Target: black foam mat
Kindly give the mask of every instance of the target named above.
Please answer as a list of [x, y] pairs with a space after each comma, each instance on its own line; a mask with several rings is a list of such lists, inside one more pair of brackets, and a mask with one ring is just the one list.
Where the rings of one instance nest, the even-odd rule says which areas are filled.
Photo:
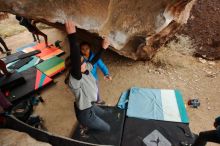
[[5, 57], [1, 59], [1, 60], [5, 62], [5, 64], [7, 64], [15, 61], [19, 59], [18, 57], [23, 54], [25, 54], [25, 53], [20, 51], [20, 52], [15, 53]]
[[5, 76], [1, 77], [0, 78], [0, 89], [5, 90], [9, 90], [17, 86], [21, 85], [25, 83], [25, 79], [24, 78], [21, 74], [17, 73], [14, 73], [12, 74], [8, 77]]
[[[193, 143], [193, 135], [192, 135], [188, 125], [189, 124], [171, 122], [161, 121], [149, 120], [145, 120], [134, 118], [129, 118], [127, 117], [125, 121], [123, 136], [122, 141], [122, 146], [142, 146], [146, 144], [143, 141], [144, 138], [150, 134], [155, 130], [158, 130], [172, 145], [173, 146], [180, 146], [180, 143], [183, 142], [189, 143]], [[153, 142], [157, 139], [153, 140], [152, 138], [152, 142]], [[157, 144], [160, 146], [160, 143]]]
[[106, 116], [101, 117], [103, 120], [110, 124], [111, 128], [111, 130], [109, 133], [105, 132], [101, 132], [93, 130], [89, 130], [87, 134], [88, 137], [84, 137], [80, 136], [80, 129], [79, 124], [72, 137], [72, 138], [78, 140], [86, 142], [95, 143], [105, 145], [113, 145], [118, 146], [121, 144], [121, 140], [123, 131], [123, 127], [125, 118], [125, 110], [122, 110], [116, 107], [112, 107], [102, 106], [105, 110], [111, 111], [110, 113], [105, 115]]
[[21, 86], [18, 87], [11, 90], [10, 91], [10, 95], [7, 97], [10, 102], [14, 102], [22, 97], [31, 93], [35, 91], [35, 87], [34, 89], [35, 84], [36, 72], [36, 68], [34, 67], [31, 68], [21, 73], [24, 78], [25, 76], [26, 83], [21, 85]]
[[[45, 85], [43, 83], [46, 78], [49, 78], [47, 77], [40, 76], [44, 73], [41, 73], [41, 71], [39, 76], [37, 76], [37, 72], [39, 72], [35, 67], [32, 67], [20, 73], [24, 78], [26, 82], [24, 83], [26, 84], [22, 84], [19, 86], [8, 91], [10, 92], [9, 96], [7, 96], [8, 100], [13, 103], [21, 99], [22, 97], [27, 96], [33, 93], [40, 88], [44, 87]], [[39, 85], [36, 85], [36, 84], [38, 81]], [[51, 78], [50, 80], [52, 81]]]
[[22, 59], [33, 56], [42, 52], [40, 50], [37, 50], [27, 53], [22, 54], [17, 57], [20, 59]]
[[28, 57], [26, 58], [18, 60], [15, 64], [14, 64], [7, 68], [12, 69], [18, 69], [29, 63], [33, 58], [32, 57]]

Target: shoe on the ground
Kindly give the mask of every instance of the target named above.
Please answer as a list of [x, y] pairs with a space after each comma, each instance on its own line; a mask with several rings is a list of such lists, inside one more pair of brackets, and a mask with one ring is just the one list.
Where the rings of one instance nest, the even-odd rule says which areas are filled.
[[80, 127], [80, 136], [84, 138], [88, 138], [90, 136], [87, 135], [88, 129], [87, 127], [81, 126]]
[[7, 51], [5, 52], [7, 56], [10, 55], [11, 55], [11, 51]]

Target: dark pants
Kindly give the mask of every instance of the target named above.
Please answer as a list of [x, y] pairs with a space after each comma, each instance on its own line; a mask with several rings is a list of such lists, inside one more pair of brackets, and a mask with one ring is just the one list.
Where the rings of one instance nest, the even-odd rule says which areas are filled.
[[[6, 51], [10, 51], [7, 46], [3, 39], [0, 37], [0, 42], [5, 49]], [[0, 51], [3, 52], [4, 52], [2, 48], [1, 47], [0, 45]]]
[[199, 137], [198, 137], [193, 145], [194, 146], [205, 146], [207, 142], [209, 142], [220, 143], [220, 138], [216, 130], [212, 130], [210, 131], [200, 132], [199, 135]]
[[110, 125], [100, 118], [102, 116], [105, 114], [107, 114], [106, 111], [99, 107], [95, 105], [94, 105], [90, 108], [84, 110], [80, 110], [76, 107], [76, 103], [75, 106], [76, 116], [80, 124], [89, 128], [89, 129], [98, 130], [106, 132], [109, 132], [110, 130]]
[[[48, 47], [48, 40], [47, 35], [42, 32], [35, 26], [36, 27], [28, 30], [31, 32], [34, 39], [34, 41], [38, 40], [39, 44], [40, 42], [39, 35], [43, 37], [44, 37], [45, 42]], [[37, 39], [35, 38], [37, 37]], [[36, 37], [35, 36], [36, 34]]]

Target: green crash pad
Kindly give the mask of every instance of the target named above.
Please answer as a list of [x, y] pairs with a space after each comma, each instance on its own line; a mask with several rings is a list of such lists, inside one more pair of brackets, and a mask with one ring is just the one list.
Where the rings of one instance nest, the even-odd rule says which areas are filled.
[[56, 56], [54, 57], [44, 61], [36, 66], [39, 70], [48, 76], [51, 77], [64, 70], [65, 68], [64, 60], [59, 57]]

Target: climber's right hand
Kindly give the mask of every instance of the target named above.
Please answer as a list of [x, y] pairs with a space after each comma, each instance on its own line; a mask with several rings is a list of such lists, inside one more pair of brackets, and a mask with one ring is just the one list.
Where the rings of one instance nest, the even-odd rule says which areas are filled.
[[75, 22], [74, 21], [69, 19], [70, 20], [66, 20], [65, 22], [66, 32], [69, 34], [76, 33], [76, 29]]

